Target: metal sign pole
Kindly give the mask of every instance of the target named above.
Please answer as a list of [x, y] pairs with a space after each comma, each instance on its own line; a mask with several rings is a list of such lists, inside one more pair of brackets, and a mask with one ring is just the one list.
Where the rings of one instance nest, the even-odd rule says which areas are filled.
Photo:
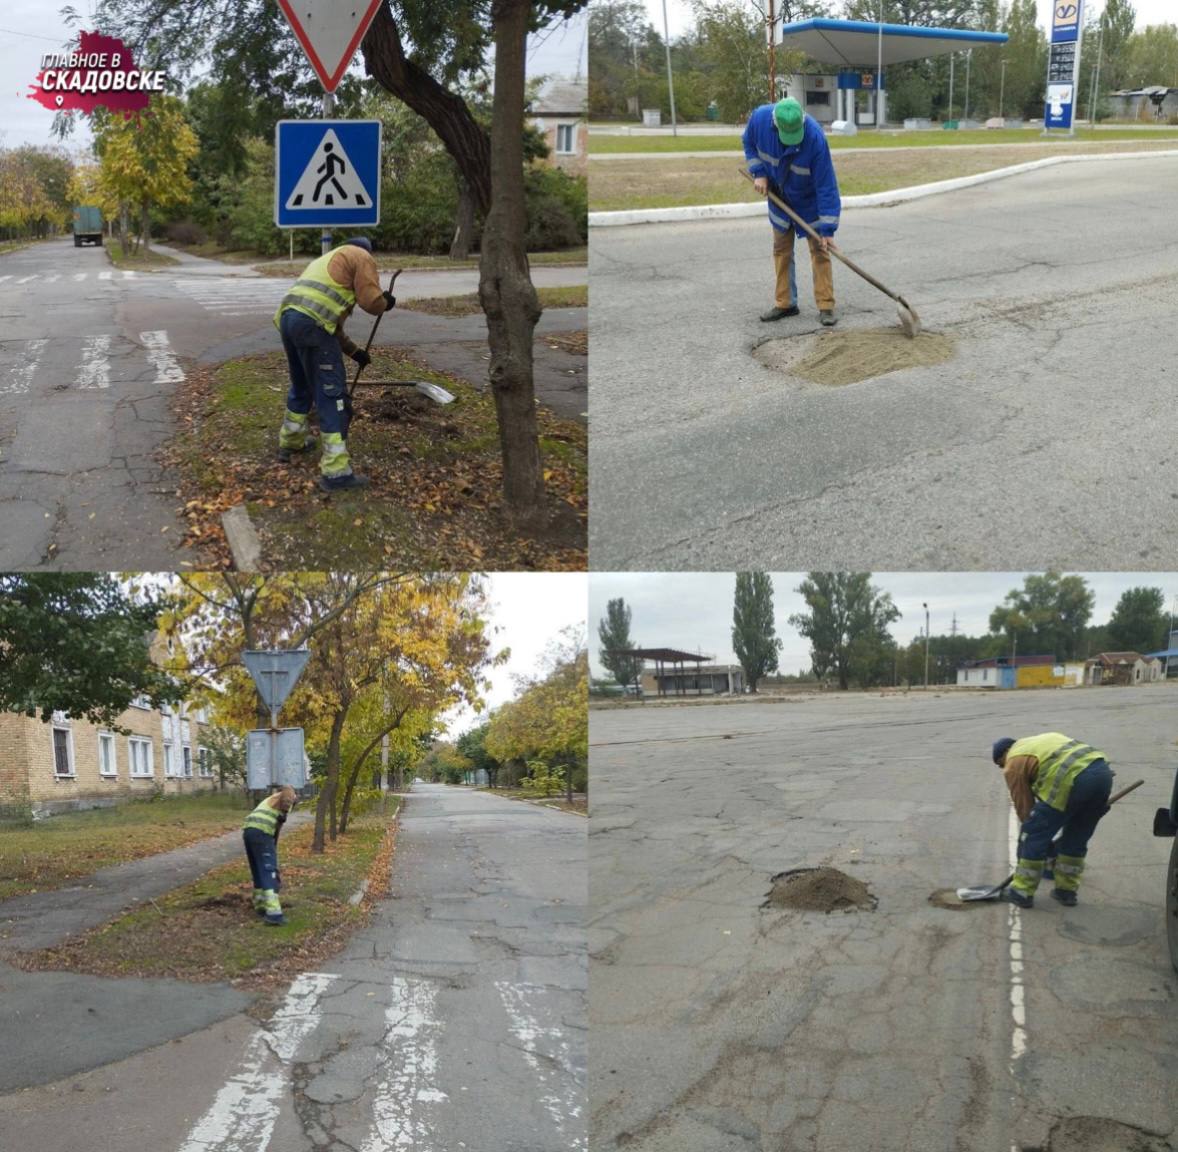
[[[323, 98], [322, 111], [322, 119], [331, 119], [334, 111], [334, 96], [332, 92], [325, 91]], [[321, 253], [326, 255], [332, 248], [332, 232], [325, 227], [321, 236]]]

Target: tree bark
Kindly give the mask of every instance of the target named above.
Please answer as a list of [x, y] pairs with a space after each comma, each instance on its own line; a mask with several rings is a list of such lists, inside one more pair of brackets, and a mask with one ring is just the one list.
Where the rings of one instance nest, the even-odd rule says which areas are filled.
[[525, 243], [526, 219], [522, 128], [525, 100], [526, 43], [531, 7], [527, 0], [498, 0], [493, 9], [495, 60], [491, 169], [492, 199], [486, 218], [481, 246], [479, 298], [487, 318], [491, 361], [489, 373], [497, 412], [504, 471], [504, 508], [517, 527], [527, 530], [541, 527], [546, 516], [533, 383], [533, 333], [541, 311], [530, 276]]
[[318, 799], [312, 848], [313, 852], [320, 853], [324, 852], [326, 828], [329, 822], [331, 840], [335, 841], [337, 834], [335, 804], [335, 797], [338, 786], [340, 759], [340, 737], [348, 710], [344, 709], [334, 712], [327, 750], [326, 778]]
[[142, 247], [145, 252], [150, 252], [150, 208], [149, 204], [145, 199], [141, 206], [141, 219], [140, 224], [142, 239]]
[[468, 258], [473, 244], [475, 224], [475, 207], [474, 200], [464, 180], [459, 177], [459, 202], [456, 215], [455, 232], [449, 252], [450, 260], [464, 260]]

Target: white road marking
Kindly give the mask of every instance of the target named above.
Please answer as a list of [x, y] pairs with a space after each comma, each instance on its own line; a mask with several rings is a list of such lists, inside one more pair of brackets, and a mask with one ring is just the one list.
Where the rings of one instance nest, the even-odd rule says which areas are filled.
[[83, 348], [83, 361], [79, 369], [77, 384], [80, 389], [100, 390], [110, 387], [110, 365], [107, 356], [112, 338], [108, 335], [87, 336]]
[[134, 278], [136, 274], [134, 270], [124, 270], [123, 273], [123, 279], [129, 279]]
[[[1010, 1057], [1010, 1072], [1013, 1080], [1018, 1078], [1020, 1062], [1027, 1051], [1026, 1013], [1023, 942], [1020, 909], [1011, 903], [1008, 910], [1010, 969], [1010, 998], [1012, 1025]], [[1020, 823], [1012, 805], [1010, 810], [1008, 827], [1009, 849], [1012, 871], [1018, 864]], [[1018, 1145], [1012, 1145], [1012, 1152], [1018, 1152]]]
[[87, 275], [86, 273], [79, 273], [74, 275], [73, 279], [78, 282], [82, 281], [86, 279]]
[[0, 284], [12, 278], [12, 274], [8, 274], [0, 277]]
[[54, 283], [60, 278], [60, 274], [54, 274], [46, 277], [46, 283]]
[[295, 980], [266, 1028], [259, 1029], [250, 1039], [237, 1070], [219, 1091], [212, 1105], [191, 1130], [179, 1152], [266, 1152], [284, 1098], [289, 1088], [289, 1068], [303, 1039], [314, 1031], [319, 1021], [319, 1003], [324, 992], [338, 977], [330, 974], [304, 973]]
[[437, 1143], [431, 1105], [445, 1103], [449, 1097], [436, 1086], [437, 1056], [437, 1038], [444, 1024], [436, 1018], [437, 985], [431, 980], [394, 977], [391, 987], [393, 998], [386, 1011], [387, 1031], [384, 1042], [389, 1070], [375, 1090], [373, 1105], [375, 1131], [365, 1141], [359, 1152], [386, 1152], [411, 1149], [415, 1152], [442, 1152]]
[[541, 1022], [538, 1001], [548, 992], [543, 986], [497, 982], [496, 986], [509, 1018], [512, 1032], [523, 1048], [525, 1057], [537, 1079], [539, 1100], [548, 1112], [559, 1132], [571, 1141], [569, 1148], [587, 1148], [587, 1137], [575, 1136], [566, 1130], [568, 1123], [581, 1117], [582, 1107], [575, 1078], [571, 1073], [569, 1040], [562, 1026], [546, 1026]]
[[156, 370], [155, 383], [179, 383], [185, 379], [185, 374], [172, 354], [166, 330], [142, 332], [139, 337], [147, 350], [148, 360]]
[[18, 284], [23, 284], [28, 282], [36, 278], [38, 274], [31, 274], [33, 275], [26, 276], [15, 281]]
[[41, 355], [48, 342], [48, 339], [36, 339], [28, 341], [22, 360], [13, 366], [6, 381], [0, 382], [0, 394], [23, 394], [29, 391], [32, 379]]
[[113, 275], [112, 271], [106, 271], [98, 273], [98, 278], [101, 280], [111, 280]]

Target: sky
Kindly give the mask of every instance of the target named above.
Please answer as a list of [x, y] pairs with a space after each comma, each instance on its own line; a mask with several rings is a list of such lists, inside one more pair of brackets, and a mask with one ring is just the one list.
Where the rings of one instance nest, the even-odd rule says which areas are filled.
[[[621, 596], [632, 610], [631, 635], [637, 647], [673, 647], [714, 657], [721, 665], [738, 663], [730, 645], [735, 579], [733, 573], [592, 573], [589, 590], [589, 646], [592, 675], [607, 676], [599, 660], [598, 622], [605, 616], [608, 600]], [[903, 616], [891, 626], [892, 635], [904, 646], [924, 631], [924, 601], [929, 605], [929, 629], [932, 636], [948, 633], [955, 613], [958, 633], [987, 634], [989, 614], [1011, 590], [1022, 587], [1024, 573], [956, 573], [873, 573], [872, 584], [890, 594]], [[809, 643], [787, 624], [789, 615], [806, 610], [801, 596], [794, 591], [805, 576], [799, 573], [772, 573], [776, 630], [783, 643], [779, 670], [786, 675], [810, 670]], [[1178, 598], [1178, 573], [1082, 573], [1096, 597], [1092, 623], [1105, 624], [1123, 590], [1137, 586], [1161, 587], [1165, 594], [1167, 608], [1173, 608]]]
[[508, 662], [490, 672], [492, 688], [484, 697], [488, 706], [480, 716], [467, 706], [444, 717], [448, 726], [447, 739], [452, 740], [483, 720], [489, 711], [517, 695], [513, 675], [531, 676], [540, 669], [546, 648], [567, 625], [585, 628], [587, 578], [584, 573], [492, 573], [487, 577], [489, 596], [492, 606], [488, 619], [493, 635], [492, 655], [509, 647], [511, 654]]
[[[0, 92], [0, 147], [18, 147], [24, 144], [45, 145], [57, 143], [51, 136], [53, 113], [27, 97], [28, 88], [38, 72], [41, 55], [63, 49], [72, 35], [59, 13], [59, 0], [7, 0], [0, 7], [0, 76], [7, 78]], [[587, 13], [581, 12], [568, 21], [558, 20], [529, 38], [528, 73], [530, 77], [545, 75], [573, 77], [578, 73], [587, 74]], [[72, 150], [87, 148], [91, 136], [81, 123], [66, 146]], [[72, 0], [80, 13], [92, 12], [92, 0]], [[96, 30], [92, 21], [84, 20], [81, 26], [90, 31]]]
[[[1134, 7], [1137, 14], [1137, 27], [1141, 28], [1150, 24], [1171, 23], [1178, 21], [1178, 15], [1174, 10], [1174, 0], [1134, 0]], [[685, 0], [666, 0], [666, 13], [672, 39], [692, 27], [693, 23], [691, 4]], [[645, 0], [651, 23], [661, 34], [664, 26], [662, 0]], [[1049, 26], [1052, 0], [1037, 0], [1039, 16], [1039, 25], [1045, 29]], [[1099, 9], [1103, 4], [1103, 0], [1088, 0], [1089, 5], [1096, 3]], [[834, 10], [838, 11], [841, 6], [836, 3]]]

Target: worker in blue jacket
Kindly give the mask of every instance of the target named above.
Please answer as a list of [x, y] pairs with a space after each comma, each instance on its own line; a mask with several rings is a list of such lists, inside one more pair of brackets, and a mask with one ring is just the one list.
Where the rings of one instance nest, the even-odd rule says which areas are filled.
[[[790, 98], [760, 106], [751, 114], [742, 137], [748, 168], [760, 195], [772, 191], [820, 235], [820, 243], [809, 238], [815, 297], [822, 325], [832, 326], [836, 323], [832, 265], [829, 252], [839, 223], [841, 202], [830, 150], [819, 123], [805, 113], [797, 100]], [[773, 250], [776, 273], [775, 306], [760, 316], [761, 321], [773, 321], [798, 314], [796, 280], [794, 273], [794, 223], [769, 200], [768, 213], [773, 230]]]

